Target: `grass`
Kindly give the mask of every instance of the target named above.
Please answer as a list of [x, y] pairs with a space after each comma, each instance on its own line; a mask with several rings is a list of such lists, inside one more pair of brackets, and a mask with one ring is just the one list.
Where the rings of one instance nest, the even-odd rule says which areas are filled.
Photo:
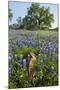
[[19, 34], [21, 31], [23, 33], [28, 32], [37, 33], [41, 36], [47, 36], [49, 34], [58, 34], [58, 32], [56, 31], [42, 30], [33, 31], [23, 30], [9, 30], [9, 33], [12, 34], [14, 34], [11, 32], [17, 33], [15, 34]]

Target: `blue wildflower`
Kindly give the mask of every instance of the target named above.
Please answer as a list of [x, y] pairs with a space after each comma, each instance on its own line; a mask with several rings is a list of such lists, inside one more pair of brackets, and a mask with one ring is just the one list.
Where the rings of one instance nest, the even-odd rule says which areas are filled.
[[23, 68], [26, 69], [26, 59], [23, 59]]
[[9, 54], [8, 59], [10, 62], [12, 59], [12, 58]]
[[46, 64], [47, 60], [47, 58], [44, 58], [43, 60], [43, 64]]
[[15, 49], [16, 48], [16, 44], [12, 44], [12, 48]]
[[41, 53], [44, 53], [44, 48], [40, 48]]
[[53, 66], [49, 68], [48, 67], [47, 72], [51, 75], [55, 74], [54, 73], [54, 67]]
[[19, 44], [18, 42], [18, 45], [21, 49], [23, 47], [23, 43], [21, 41]]
[[18, 43], [24, 41], [24, 39], [25, 38], [22, 37], [18, 38]]
[[24, 44], [28, 46], [30, 46], [30, 41], [29, 40], [25, 40]]
[[27, 64], [29, 64], [31, 57], [31, 55], [29, 53], [27, 59]]
[[29, 35], [28, 32], [27, 34], [26, 32], [25, 35], [28, 39]]
[[8, 71], [9, 77], [11, 74], [11, 68], [9, 66]]
[[20, 58], [20, 64], [22, 68], [23, 65], [23, 55], [21, 53]]
[[33, 41], [31, 41], [31, 45], [34, 46], [35, 46], [36, 43]]
[[49, 50], [48, 47], [45, 51], [46, 54], [49, 54]]

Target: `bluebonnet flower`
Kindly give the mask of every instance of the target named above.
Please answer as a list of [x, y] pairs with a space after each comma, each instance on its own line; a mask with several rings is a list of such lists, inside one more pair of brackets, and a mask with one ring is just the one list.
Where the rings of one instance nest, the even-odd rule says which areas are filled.
[[40, 48], [41, 53], [44, 53], [44, 48]]
[[51, 42], [49, 42], [47, 47], [49, 48], [47, 49], [53, 50], [54, 46]]
[[15, 38], [18, 39], [18, 35], [16, 35]]
[[11, 55], [9, 55], [8, 58], [9, 61], [13, 60], [12, 59]]
[[12, 50], [12, 46], [13, 45], [9, 44], [9, 49], [10, 53]]
[[28, 53], [27, 62], [27, 64], [29, 64], [31, 57], [30, 53]]
[[23, 59], [23, 68], [26, 69], [26, 59]]
[[16, 44], [12, 44], [12, 49], [15, 49], [16, 48]]
[[9, 77], [11, 74], [11, 66], [10, 68], [9, 66], [8, 71]]
[[25, 38], [22, 37], [18, 38], [18, 43], [23, 41], [24, 39]]
[[31, 45], [34, 46], [35, 46], [36, 43], [33, 41], [31, 41]]
[[54, 73], [54, 67], [52, 65], [51, 67], [47, 69], [47, 72], [51, 75], [55, 74]]
[[49, 50], [48, 47], [45, 51], [46, 54], [49, 54]]
[[22, 32], [18, 32], [19, 35], [23, 33]]
[[19, 44], [18, 42], [18, 45], [21, 49], [23, 47], [23, 43], [21, 41]]
[[20, 58], [20, 64], [22, 68], [23, 65], [23, 55], [21, 53]]
[[28, 34], [32, 35], [33, 33], [32, 32], [28, 32]]
[[30, 46], [30, 41], [29, 40], [25, 40], [24, 44], [28, 46]]
[[43, 60], [43, 64], [46, 64], [47, 60], [47, 58], [44, 58]]
[[25, 36], [28, 38], [29, 37], [29, 33], [25, 33]]
[[33, 40], [33, 38], [29, 37], [28, 36], [28, 40], [31, 41]]
[[51, 43], [51, 42], [49, 42], [48, 44], [50, 47]]

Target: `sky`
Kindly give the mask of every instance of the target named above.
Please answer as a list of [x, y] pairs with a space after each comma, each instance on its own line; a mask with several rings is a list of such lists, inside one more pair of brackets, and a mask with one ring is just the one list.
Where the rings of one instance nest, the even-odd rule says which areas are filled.
[[[16, 21], [18, 17], [22, 17], [21, 18], [25, 17], [26, 14], [27, 16], [27, 7], [28, 9], [31, 5], [31, 2], [27, 2], [13, 1], [9, 1], [9, 7], [12, 11], [13, 15], [12, 21], [8, 23], [11, 23], [9, 24], [17, 23], [17, 21]], [[54, 28], [58, 26], [59, 16], [58, 17], [59, 13], [59, 8], [58, 4], [50, 4], [46, 3], [44, 4], [40, 3], [40, 6], [44, 6], [46, 8], [50, 7], [48, 8], [50, 8], [50, 12], [54, 15], [54, 23], [52, 23], [52, 27], [50, 28]]]

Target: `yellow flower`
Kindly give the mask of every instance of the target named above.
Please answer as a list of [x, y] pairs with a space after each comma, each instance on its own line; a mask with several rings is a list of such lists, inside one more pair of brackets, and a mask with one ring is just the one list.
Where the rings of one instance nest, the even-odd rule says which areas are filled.
[[23, 74], [22, 75], [21, 73], [20, 78], [23, 78]]

